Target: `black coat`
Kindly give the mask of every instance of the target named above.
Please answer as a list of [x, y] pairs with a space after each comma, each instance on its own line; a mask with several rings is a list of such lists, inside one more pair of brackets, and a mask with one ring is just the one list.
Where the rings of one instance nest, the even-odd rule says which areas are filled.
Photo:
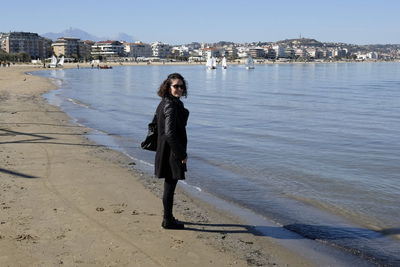
[[158, 134], [157, 147], [155, 158], [155, 176], [159, 178], [185, 179], [186, 165], [181, 162], [187, 158], [187, 141], [186, 126], [189, 114], [189, 110], [185, 109], [183, 103], [177, 98], [170, 96], [163, 98], [157, 108], [156, 113]]

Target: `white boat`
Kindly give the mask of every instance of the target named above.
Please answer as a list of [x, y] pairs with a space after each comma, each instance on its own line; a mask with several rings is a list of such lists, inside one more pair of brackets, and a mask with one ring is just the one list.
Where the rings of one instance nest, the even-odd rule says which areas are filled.
[[212, 68], [215, 69], [217, 68], [217, 64], [216, 59], [215, 57], [212, 57]]
[[55, 55], [53, 55], [51, 59], [51, 61], [49, 65], [50, 68], [56, 68], [57, 66], [57, 59]]
[[63, 67], [64, 63], [64, 57], [63, 55], [59, 61], [58, 60], [57, 67]]
[[206, 65], [208, 69], [216, 69], [216, 59], [213, 57], [209, 57], [207, 60]]
[[256, 68], [254, 66], [254, 61], [251, 56], [248, 56], [247, 60], [246, 58], [246, 69], [252, 69]]
[[227, 61], [225, 57], [223, 57], [221, 64], [223, 69], [227, 69]]

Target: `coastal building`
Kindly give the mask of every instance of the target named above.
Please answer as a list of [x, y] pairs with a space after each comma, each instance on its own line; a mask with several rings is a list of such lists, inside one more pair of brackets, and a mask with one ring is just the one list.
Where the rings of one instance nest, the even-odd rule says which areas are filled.
[[283, 58], [287, 55], [285, 55], [285, 51], [286, 47], [281, 45], [274, 45], [272, 48], [274, 49], [276, 54], [276, 58]]
[[339, 47], [340, 48], [336, 48], [332, 50], [332, 57], [334, 57], [343, 58], [347, 56], [347, 49], [343, 49]]
[[61, 37], [56, 40], [52, 45], [53, 52], [57, 57], [64, 56], [68, 58], [76, 58], [74, 59], [86, 58], [88, 55], [88, 48], [86, 44], [78, 38], [68, 37]]
[[190, 51], [195, 50], [201, 48], [201, 44], [197, 42], [193, 42], [191, 43], [186, 45], [184, 45], [188, 47]]
[[124, 56], [125, 52], [124, 51], [124, 47], [122, 43], [118, 41], [113, 41], [109, 40], [107, 41], [100, 41], [95, 43], [91, 48], [91, 56], [97, 59], [114, 59], [118, 57]]
[[234, 45], [230, 45], [225, 47], [224, 46], [225, 51], [225, 55], [229, 58], [232, 59], [236, 59], [238, 57], [238, 53], [237, 49]]
[[87, 60], [91, 59], [91, 52], [92, 46], [96, 43], [93, 41], [89, 40], [85, 40], [81, 42], [83, 43], [80, 47], [80, 52], [83, 59]]
[[288, 47], [286, 48], [285, 49], [285, 57], [288, 58], [293, 59], [295, 56], [295, 49], [291, 48], [293, 47]]
[[206, 59], [210, 57], [221, 57], [225, 56], [225, 49], [220, 47], [205, 47], [207, 48], [200, 49], [200, 53], [203, 58]]
[[295, 51], [295, 56], [299, 58], [308, 58], [308, 54], [306, 49], [302, 48], [297, 48]]
[[151, 44], [152, 52], [153, 57], [161, 58], [165, 58], [169, 56], [170, 54], [170, 47], [168, 44], [160, 42], [156, 42]]
[[172, 47], [171, 50], [171, 54], [176, 57], [189, 57], [190, 55], [190, 51], [189, 47], [183, 45], [181, 46]]
[[379, 58], [378, 53], [374, 52], [371, 52], [367, 53], [367, 58], [370, 59], [377, 60]]
[[125, 43], [124, 45], [124, 49], [126, 56], [134, 58], [143, 57], [150, 57], [153, 55], [153, 51], [151, 45], [146, 43], [143, 43], [139, 41], [138, 42], [130, 43]]
[[317, 48], [307, 48], [306, 50], [309, 57], [315, 59], [320, 59], [324, 57], [324, 52], [321, 50]]
[[358, 53], [357, 55], [357, 59], [360, 60], [377, 60], [379, 58], [378, 53], [374, 52], [369, 52], [364, 54]]
[[328, 49], [324, 51], [323, 52], [323, 57], [326, 58], [333, 58], [333, 51], [332, 49]]
[[249, 55], [254, 58], [264, 58], [265, 56], [265, 50], [263, 48], [257, 47], [252, 47], [254, 48], [249, 48], [248, 52], [248, 56]]
[[276, 51], [271, 47], [265, 47], [264, 49], [265, 53], [265, 57], [268, 59], [276, 59]]
[[8, 53], [26, 53], [30, 55], [30, 57], [34, 59], [39, 58], [48, 58], [51, 54], [51, 40], [40, 36], [36, 33], [26, 32], [11, 32], [7, 33], [0, 33], [0, 48]]
[[225, 50], [222, 51], [221, 48], [213, 47], [207, 47], [200, 50], [201, 56], [206, 59], [209, 57], [220, 57], [224, 56], [225, 52]]

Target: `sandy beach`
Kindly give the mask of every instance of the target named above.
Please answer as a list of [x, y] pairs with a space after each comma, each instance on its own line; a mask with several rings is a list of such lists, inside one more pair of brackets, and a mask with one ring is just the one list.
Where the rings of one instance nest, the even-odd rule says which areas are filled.
[[313, 266], [311, 262], [275, 242], [274, 238], [258, 235], [230, 214], [222, 212], [179, 190], [176, 197], [176, 217], [187, 222], [188, 229], [181, 231], [165, 230], [161, 228], [162, 206], [160, 198], [162, 181], [145, 175], [134, 169], [135, 163], [123, 154], [89, 141], [84, 135], [91, 130], [72, 123], [70, 118], [56, 107], [47, 104], [41, 96], [44, 92], [56, 88], [52, 81], [26, 73], [41, 68], [30, 66], [14, 66], [0, 69], [0, 266], [287, 266]]

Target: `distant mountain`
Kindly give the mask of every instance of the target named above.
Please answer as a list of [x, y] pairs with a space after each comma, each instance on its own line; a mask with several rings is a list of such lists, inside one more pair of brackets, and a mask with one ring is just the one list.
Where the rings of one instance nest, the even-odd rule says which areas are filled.
[[55, 40], [58, 38], [63, 37], [72, 37], [79, 38], [82, 40], [88, 40], [99, 41], [101, 38], [98, 37], [88, 33], [82, 30], [75, 28], [70, 28], [68, 29], [63, 31], [59, 33], [53, 33], [51, 32], [43, 34], [41, 35], [43, 36], [50, 39]]
[[102, 41], [107, 40], [116, 40], [121, 41], [134, 42], [136, 38], [125, 33], [120, 33], [116, 36], [112, 37], [100, 37], [96, 36], [77, 28], [72, 28], [72, 27], [59, 33], [54, 33], [52, 32], [41, 34], [41, 36], [54, 40], [61, 37], [73, 37], [78, 38], [82, 40]]
[[118, 33], [118, 35], [112, 38], [106, 38], [108, 39], [122, 41], [131, 42], [135, 42], [137, 39], [136, 38], [125, 33]]

